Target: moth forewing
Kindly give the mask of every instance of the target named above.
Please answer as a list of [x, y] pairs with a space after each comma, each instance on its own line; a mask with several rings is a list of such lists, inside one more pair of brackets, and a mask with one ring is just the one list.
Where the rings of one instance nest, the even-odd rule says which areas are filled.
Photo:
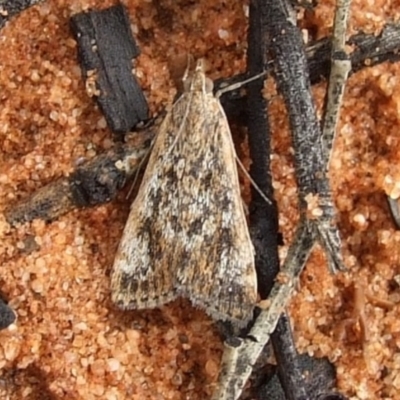
[[112, 275], [112, 298], [115, 303], [124, 308], [151, 308], [160, 306], [180, 295], [189, 298], [193, 304], [202, 308], [215, 319], [229, 320], [238, 325], [244, 325], [251, 317], [257, 298], [257, 283], [254, 262], [254, 254], [243, 209], [235, 157], [235, 152], [227, 120], [219, 101], [206, 88], [206, 79], [200, 61], [196, 66], [187, 90], [172, 107], [160, 129], [137, 197], [134, 201], [115, 260]]

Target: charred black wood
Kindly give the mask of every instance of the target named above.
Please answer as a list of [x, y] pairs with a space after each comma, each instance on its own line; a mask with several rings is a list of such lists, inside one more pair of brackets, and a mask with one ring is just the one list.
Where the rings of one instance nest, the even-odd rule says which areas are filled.
[[[367, 34], [361, 32], [349, 38], [346, 44], [354, 46], [354, 51], [349, 55], [352, 65], [351, 74], [356, 72], [364, 68], [373, 66], [387, 61], [394, 62], [400, 60], [400, 23], [388, 23], [379, 35]], [[329, 76], [330, 70], [331, 38], [329, 37], [307, 45], [306, 50], [311, 83], [314, 84]]]
[[[252, 191], [252, 200], [250, 206], [250, 222], [252, 237], [256, 251], [256, 262], [259, 284], [259, 291], [262, 298], [267, 298], [279, 269], [278, 242], [279, 237], [278, 214], [277, 204], [273, 199], [272, 177], [270, 164], [271, 148], [271, 134], [269, 126], [267, 107], [267, 103], [262, 94], [264, 81], [260, 79], [249, 83], [246, 87], [247, 95], [247, 110], [248, 116], [247, 121], [251, 162], [250, 174], [255, 183], [268, 198], [272, 200], [272, 204], [267, 203], [253, 186]], [[255, 75], [264, 71], [266, 51], [263, 45], [262, 33], [263, 25], [260, 19], [260, 9], [261, 5], [259, 0], [250, 2], [250, 22], [248, 40], [249, 45], [247, 54], [248, 64], [248, 76]]]
[[[279, 270], [279, 261], [278, 250], [279, 240], [278, 209], [275, 201], [270, 204], [264, 201], [253, 187], [250, 208], [250, 230], [256, 253], [256, 265], [259, 287], [259, 292], [262, 299], [267, 299]], [[271, 146], [271, 138], [266, 101], [262, 95], [263, 81], [257, 80], [247, 85], [247, 109], [248, 115], [247, 122], [249, 138], [250, 155], [252, 162], [250, 172], [253, 180], [269, 199], [273, 199], [272, 177], [270, 164]], [[279, 319], [275, 332], [271, 337], [275, 355], [277, 359], [282, 388], [288, 399], [305, 400], [307, 396], [303, 378], [298, 368], [297, 356], [287, 315], [283, 312], [283, 316]], [[267, 62], [267, 44], [265, 40], [265, 13], [261, 10], [265, 6], [261, 0], [252, 0], [250, 4], [248, 44], [247, 58], [248, 62], [248, 75], [255, 75], [265, 70]]]
[[[306, 377], [305, 380], [306, 387], [310, 400], [346, 400], [347, 398], [335, 390], [336, 376], [334, 366], [325, 358], [318, 359], [302, 353], [298, 358], [300, 372]], [[244, 396], [244, 400], [250, 399], [263, 400], [288, 400], [281, 386], [279, 373], [277, 367], [273, 365], [268, 365], [262, 370], [258, 370], [258, 374], [254, 378], [251, 392]]]
[[16, 317], [15, 313], [14, 312], [3, 299], [0, 298], [0, 330], [7, 328], [10, 325], [15, 321]]
[[[346, 44], [354, 46], [354, 50], [349, 56], [351, 61], [352, 67], [350, 74], [354, 73], [362, 69], [377, 65], [387, 61], [390, 62], [396, 62], [400, 60], [400, 23], [391, 23], [386, 25], [380, 34], [376, 36], [372, 34], [359, 33], [349, 38]], [[327, 37], [314, 42], [311, 42], [305, 46], [309, 75], [311, 84], [315, 84], [329, 77], [331, 60], [331, 47], [332, 37]], [[244, 124], [247, 119], [245, 105], [246, 103], [244, 90], [236, 90], [227, 93], [221, 98], [221, 102], [224, 106], [228, 117], [239, 117]], [[215, 82], [216, 90], [222, 85], [232, 84], [249, 78], [249, 74], [242, 73], [228, 78], [220, 79]], [[274, 67], [271, 61], [265, 65], [265, 69], [272, 71]]]
[[[255, 321], [248, 335], [235, 347], [226, 342], [218, 385], [213, 398], [238, 398], [246, 381], [256, 365], [256, 361], [279, 323], [282, 331], [275, 335], [275, 347], [284, 362], [288, 362], [293, 376], [286, 376], [285, 365], [280, 371], [280, 380], [285, 390], [285, 397], [289, 399], [307, 399], [311, 398], [305, 387], [303, 376], [297, 363], [298, 357], [290, 332], [290, 327], [282, 318], [282, 314], [303, 268], [316, 241], [320, 242], [327, 254], [329, 267], [333, 273], [344, 268], [341, 257], [341, 245], [338, 231], [333, 219], [335, 214], [327, 174], [327, 164], [321, 139], [321, 131], [311, 94], [311, 84], [308, 76], [307, 63], [301, 34], [296, 25], [296, 16], [289, 2], [282, 0], [267, 0], [261, 3], [251, 2], [251, 10], [262, 15], [262, 27], [252, 26], [250, 21], [250, 41], [256, 37], [261, 49], [259, 57], [256, 52], [250, 57], [249, 66], [254, 62], [257, 67], [264, 69], [263, 51], [274, 60], [274, 71], [278, 86], [288, 110], [295, 156], [296, 177], [299, 189], [300, 222], [296, 234], [282, 268], [283, 280], [270, 280], [272, 288]], [[310, 194], [318, 199], [318, 215], [311, 217], [307, 212], [307, 198]], [[257, 87], [258, 92], [262, 103], [261, 87]], [[261, 35], [265, 38], [266, 47], [262, 44]], [[257, 121], [265, 129], [266, 124]], [[258, 119], [251, 117], [248, 122]], [[289, 335], [279, 335], [286, 331]], [[270, 274], [274, 278], [276, 271]], [[252, 104], [252, 112], [256, 104]], [[261, 180], [260, 185], [266, 184]]]
[[[334, 221], [335, 213], [327, 172], [324, 150], [321, 141], [321, 130], [311, 92], [311, 85], [308, 73], [308, 68], [301, 34], [296, 25], [296, 21], [292, 14], [290, 5], [284, 0], [278, 1], [267, 1], [268, 6], [266, 13], [267, 22], [266, 27], [271, 53], [274, 59], [276, 81], [279, 89], [283, 96], [288, 111], [295, 161], [296, 177], [299, 190], [299, 207], [302, 220], [311, 227], [321, 245], [325, 249], [328, 260], [328, 267], [333, 272], [345, 270], [341, 255], [341, 244], [338, 230]], [[318, 200], [318, 208], [322, 214], [317, 218], [310, 219], [307, 215], [307, 196], [316, 196]]]
[[27, 198], [10, 207], [5, 214], [7, 221], [12, 225], [31, 221], [36, 218], [51, 221], [72, 210], [78, 208], [91, 207], [111, 201], [132, 175], [136, 173], [141, 164], [143, 158], [148, 152], [153, 135], [153, 131], [149, 131], [136, 136], [134, 141], [124, 145], [118, 144], [107, 152], [80, 166], [68, 177], [61, 178], [43, 187]]
[[271, 336], [271, 340], [278, 367], [277, 370], [280, 382], [287, 400], [304, 400], [311, 399], [307, 390], [305, 381], [299, 358], [295, 344], [288, 315], [285, 312], [279, 319], [276, 329]]
[[78, 56], [89, 95], [94, 96], [104, 114], [109, 127], [114, 132], [120, 135], [130, 131], [140, 122], [148, 119], [148, 105], [143, 93], [132, 71], [133, 67], [133, 59], [140, 54], [131, 31], [128, 15], [123, 5], [120, 4], [101, 11], [92, 11], [76, 14], [71, 19], [71, 28], [78, 43]]
[[[325, 169], [320, 148], [317, 147], [321, 134], [319, 123], [311, 93], [311, 88], [302, 38], [299, 29], [290, 19], [291, 17], [285, 6], [285, 0], [271, 3], [271, 7], [267, 11], [268, 24], [266, 24], [273, 57], [275, 61], [275, 74], [279, 90], [282, 94], [289, 114], [293, 145], [295, 152], [296, 173], [299, 189], [300, 207], [303, 211], [306, 206], [305, 195], [319, 193], [324, 197], [330, 194], [328, 181], [324, 173]], [[320, 175], [315, 175], [320, 172]]]
[[28, 8], [44, 0], [8, 0], [0, 2], [0, 30], [9, 19], [23, 11]]

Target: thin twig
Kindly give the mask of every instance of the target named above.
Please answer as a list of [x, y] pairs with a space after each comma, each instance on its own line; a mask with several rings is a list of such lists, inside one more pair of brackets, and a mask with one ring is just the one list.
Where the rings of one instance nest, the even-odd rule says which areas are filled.
[[[250, 157], [252, 161], [250, 172], [254, 180], [260, 188], [273, 202], [272, 204], [266, 203], [253, 188], [252, 195], [252, 200], [250, 204], [250, 231], [256, 254], [256, 265], [258, 280], [258, 288], [261, 299], [267, 299], [280, 269], [278, 250], [279, 237], [278, 210], [277, 205], [273, 198], [273, 192], [271, 166], [271, 136], [267, 109], [268, 103], [262, 95], [263, 83], [258, 80], [247, 86], [247, 109], [248, 115], [247, 122]], [[288, 316], [284, 310], [279, 320], [271, 339], [278, 366], [280, 384], [288, 400], [302, 400], [306, 398], [306, 388], [305, 379], [300, 370], [299, 359], [294, 343]], [[256, 75], [265, 69], [267, 63], [265, 14], [261, 11], [265, 6], [262, 0], [251, 0], [249, 11], [248, 47], [247, 56], [247, 71], [250, 76]]]
[[[351, 73], [386, 62], [396, 62], [400, 60], [400, 23], [389, 23], [385, 25], [380, 34], [368, 34], [361, 32], [350, 37], [346, 44], [354, 48], [353, 52], [349, 55], [351, 62]], [[305, 48], [311, 84], [315, 84], [324, 79], [329, 77], [332, 48], [332, 37], [326, 37], [317, 41], [308, 43]], [[245, 110], [245, 96], [243, 91], [236, 90], [228, 93], [220, 100], [228, 117], [241, 113]], [[241, 73], [228, 78], [219, 79], [214, 82], [216, 91], [222, 85], [228, 85], [233, 83], [242, 81], [248, 77], [248, 74]], [[270, 62], [265, 67], [271, 69]], [[255, 74], [249, 71], [250, 75]]]
[[[327, 159], [324, 155], [324, 147], [321, 142], [321, 134], [311, 93], [305, 54], [300, 33], [295, 25], [289, 3], [284, 0], [266, 0], [266, 6], [269, 19], [268, 31], [272, 51], [275, 57], [277, 82], [289, 112], [295, 156], [296, 172], [299, 189], [299, 198], [301, 218], [297, 231], [281, 271], [265, 304], [266, 309], [262, 310], [248, 336], [237, 341], [232, 345], [226, 342], [226, 349], [223, 356], [219, 381], [212, 400], [230, 400], [238, 399], [257, 359], [266, 344], [290, 298], [305, 264], [316, 241], [320, 242], [328, 257], [328, 264], [332, 272], [344, 269], [341, 256], [341, 244], [338, 230], [334, 222], [334, 209], [327, 174]], [[319, 201], [318, 206], [321, 212], [311, 219], [307, 214], [307, 198], [310, 194], [317, 195]], [[334, 30], [342, 35], [346, 17], [338, 16], [334, 22], [342, 26]], [[344, 37], [339, 37], [334, 46], [344, 46]], [[337, 12], [343, 13], [343, 8], [338, 7]]]
[[294, 152], [296, 176], [299, 192], [299, 208], [302, 219], [308, 219], [308, 224], [312, 225], [319, 242], [326, 252], [330, 271], [335, 272], [345, 270], [341, 257], [341, 245], [339, 233], [335, 221], [335, 213], [321, 139], [321, 131], [312, 95], [303, 43], [301, 33], [292, 20], [289, 9], [290, 5], [284, 0], [276, 1], [268, 0], [268, 29], [271, 51], [275, 57], [276, 79], [288, 110]]
[[265, 345], [269, 340], [284, 309], [295, 288], [297, 278], [300, 274], [307, 260], [311, 250], [315, 242], [315, 239], [306, 223], [301, 223], [293, 242], [295, 244], [290, 246], [288, 254], [280, 274], [283, 279], [278, 279], [270, 295], [270, 299], [265, 302], [267, 309], [263, 309], [257, 318], [253, 327], [246, 338], [242, 339], [238, 338], [234, 343], [225, 343], [225, 348], [221, 364], [221, 368], [218, 385], [213, 395], [212, 400], [234, 400], [238, 399], [252, 371], [254, 365]]
[[345, 50], [345, 39], [347, 26], [347, 22], [351, 0], [337, 0], [334, 25], [334, 30], [332, 39], [331, 62], [331, 68], [327, 96], [326, 110], [323, 123], [322, 138], [326, 166], [328, 167], [332, 151], [333, 144], [336, 133], [340, 107], [342, 102], [345, 84], [349, 73], [351, 70], [351, 61]]

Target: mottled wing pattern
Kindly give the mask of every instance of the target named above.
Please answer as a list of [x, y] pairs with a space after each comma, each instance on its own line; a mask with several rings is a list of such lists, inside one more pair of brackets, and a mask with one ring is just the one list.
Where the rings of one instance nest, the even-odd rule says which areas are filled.
[[[215, 319], [230, 320], [238, 324], [244, 324], [252, 315], [252, 311], [257, 299], [257, 288], [253, 250], [244, 213], [236, 167], [235, 153], [228, 124], [220, 103], [210, 93], [194, 92], [190, 101], [191, 113], [198, 116], [186, 121], [185, 126], [173, 151], [175, 160], [183, 166], [176, 190], [179, 195], [180, 209], [183, 214], [180, 221], [181, 225], [179, 251], [174, 253], [177, 270], [177, 284], [178, 292], [191, 299], [192, 303], [203, 308]], [[192, 135], [192, 132], [202, 132], [198, 135]], [[184, 157], [188, 154], [194, 156]]]
[[[175, 230], [179, 217], [179, 210], [169, 205], [169, 198], [174, 190], [174, 165], [166, 156], [176, 136], [176, 132], [165, 128], [170, 125], [171, 113], [169, 113], [161, 125], [137, 196], [132, 204], [131, 209], [115, 259], [111, 279], [112, 299], [120, 308], [135, 309], [155, 308], [178, 297], [175, 285], [175, 271], [169, 255], [178, 244], [178, 238], [167, 232]], [[173, 242], [167, 239], [173, 237]]]
[[[202, 308], [215, 319], [229, 320], [241, 326], [251, 318], [257, 295], [257, 287], [253, 252], [242, 204], [236, 166], [235, 153], [226, 118], [219, 101], [210, 93], [206, 93], [204, 83], [199, 91], [193, 87], [177, 101], [163, 123], [156, 141], [138, 196], [134, 201], [115, 262], [112, 277], [113, 301], [125, 308], [149, 308], [159, 306], [181, 295], [190, 299], [193, 304]], [[197, 79], [205, 79], [202, 70]]]

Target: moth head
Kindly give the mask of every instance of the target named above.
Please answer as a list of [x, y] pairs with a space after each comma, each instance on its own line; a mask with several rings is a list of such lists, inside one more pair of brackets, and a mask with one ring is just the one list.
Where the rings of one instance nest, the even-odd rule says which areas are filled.
[[213, 89], [213, 81], [206, 76], [204, 71], [205, 69], [205, 63], [204, 59], [199, 59], [197, 62], [195, 67], [193, 71], [191, 71], [190, 64], [188, 62], [188, 66], [183, 78], [184, 92], [193, 92], [198, 91], [206, 93], [212, 93]]

